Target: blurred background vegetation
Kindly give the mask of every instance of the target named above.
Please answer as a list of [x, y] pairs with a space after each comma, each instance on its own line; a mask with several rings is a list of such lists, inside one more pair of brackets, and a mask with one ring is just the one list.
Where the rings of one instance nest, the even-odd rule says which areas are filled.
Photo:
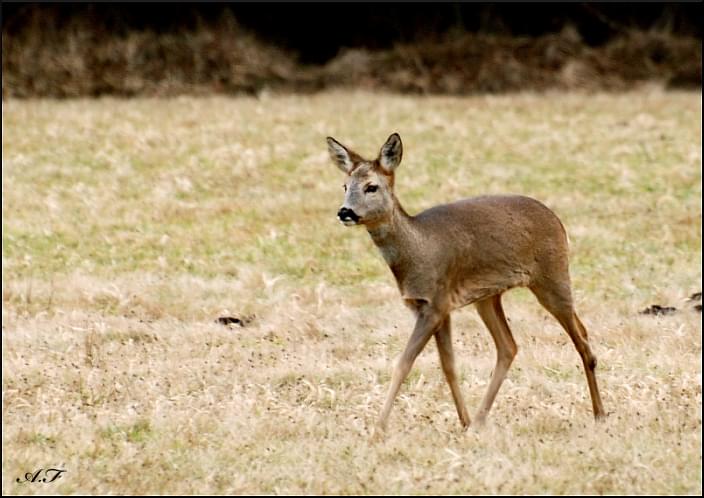
[[256, 94], [264, 90], [308, 92], [339, 86], [425, 94], [456, 94], [555, 89], [622, 90], [652, 80], [670, 88], [701, 88], [701, 3], [598, 4], [594, 3], [549, 4], [469, 3], [418, 4], [233, 4], [145, 3], [113, 4], [2, 4], [2, 97], [70, 97], [107, 95], [128, 96], [166, 96], [182, 94]]

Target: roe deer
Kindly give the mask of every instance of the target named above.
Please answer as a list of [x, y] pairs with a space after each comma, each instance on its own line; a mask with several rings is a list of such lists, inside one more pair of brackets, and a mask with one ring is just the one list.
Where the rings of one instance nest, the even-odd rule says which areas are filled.
[[590, 392], [594, 416], [601, 419], [605, 414], [595, 378], [596, 359], [588, 343], [587, 332], [574, 310], [568, 267], [568, 246], [566, 232], [560, 220], [550, 209], [532, 198], [516, 195], [474, 197], [431, 208], [415, 216], [408, 215], [394, 194], [394, 172], [402, 159], [402, 142], [395, 132], [388, 139], [375, 160], [366, 160], [331, 137], [326, 138], [332, 161], [346, 174], [344, 202], [337, 215], [344, 225], [364, 225], [392, 271], [404, 302], [416, 315], [415, 327], [403, 353], [394, 368], [390, 388], [376, 428], [383, 432], [394, 401], [417, 356], [434, 334], [443, 371], [449, 385], [461, 424], [466, 428], [470, 423], [455, 373], [451, 334], [450, 314], [454, 309], [474, 303], [481, 318], [491, 334], [497, 349], [497, 360], [487, 392], [481, 403], [476, 420], [479, 424], [485, 420], [497, 393], [517, 352], [517, 347], [502, 309], [501, 294], [514, 287], [528, 287], [568, 333], [582, 359]]

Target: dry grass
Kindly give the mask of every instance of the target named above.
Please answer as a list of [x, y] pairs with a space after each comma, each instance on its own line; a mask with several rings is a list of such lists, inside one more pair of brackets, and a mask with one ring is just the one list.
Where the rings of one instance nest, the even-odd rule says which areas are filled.
[[[466, 98], [422, 98], [338, 92], [311, 97], [285, 97], [143, 100], [7, 101], [3, 109], [3, 494], [67, 493], [416, 493], [699, 494], [701, 488], [701, 317], [681, 301], [701, 286], [701, 93], [667, 93], [654, 88], [620, 95], [553, 94]], [[437, 203], [480, 193], [521, 192], [543, 200], [563, 218], [572, 240], [572, 271], [578, 309], [591, 335], [608, 421], [595, 426], [580, 361], [567, 336], [526, 291], [512, 291], [504, 300], [520, 350], [484, 430], [462, 433], [432, 345], [421, 355], [392, 412], [388, 438], [376, 445], [367, 441], [387, 387], [393, 358], [400, 352], [413, 324], [379, 255], [363, 230], [340, 227], [334, 215], [342, 197], [342, 177], [328, 159], [323, 138], [330, 133], [364, 153], [373, 154], [392, 130], [400, 132], [406, 147], [396, 190], [409, 211], [416, 212]], [[472, 309], [455, 313], [455, 343], [463, 391], [473, 415], [486, 388], [495, 355], [491, 338]], [[51, 465], [68, 471], [52, 484], [15, 483], [24, 473]], [[653, 303], [676, 305], [683, 310], [670, 317], [642, 316], [637, 311]], [[213, 321], [222, 315], [255, 316], [248, 328], [225, 328]]]

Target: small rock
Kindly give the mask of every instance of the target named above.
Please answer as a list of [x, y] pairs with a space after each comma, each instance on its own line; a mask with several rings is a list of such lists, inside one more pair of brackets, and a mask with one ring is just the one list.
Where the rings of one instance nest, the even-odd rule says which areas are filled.
[[647, 308], [640, 312], [641, 314], [652, 315], [669, 315], [673, 314], [678, 310], [674, 307], [662, 306], [655, 304]]
[[254, 315], [243, 316], [245, 317], [224, 316], [220, 317], [216, 320], [219, 324], [227, 326], [232, 325], [239, 325], [240, 327], [244, 327], [250, 324], [257, 316], [253, 314]]
[[219, 317], [217, 320], [218, 323], [224, 325], [228, 325], [235, 324], [244, 327], [244, 322], [240, 318], [228, 316], [222, 316], [224, 317]]

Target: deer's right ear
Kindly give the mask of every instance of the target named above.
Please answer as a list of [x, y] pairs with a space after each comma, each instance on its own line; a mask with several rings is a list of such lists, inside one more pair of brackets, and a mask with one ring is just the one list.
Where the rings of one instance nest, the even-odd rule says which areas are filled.
[[348, 174], [352, 169], [354, 165], [353, 158], [355, 154], [349, 151], [341, 144], [331, 137], [327, 137], [328, 150], [331, 158], [338, 168]]

